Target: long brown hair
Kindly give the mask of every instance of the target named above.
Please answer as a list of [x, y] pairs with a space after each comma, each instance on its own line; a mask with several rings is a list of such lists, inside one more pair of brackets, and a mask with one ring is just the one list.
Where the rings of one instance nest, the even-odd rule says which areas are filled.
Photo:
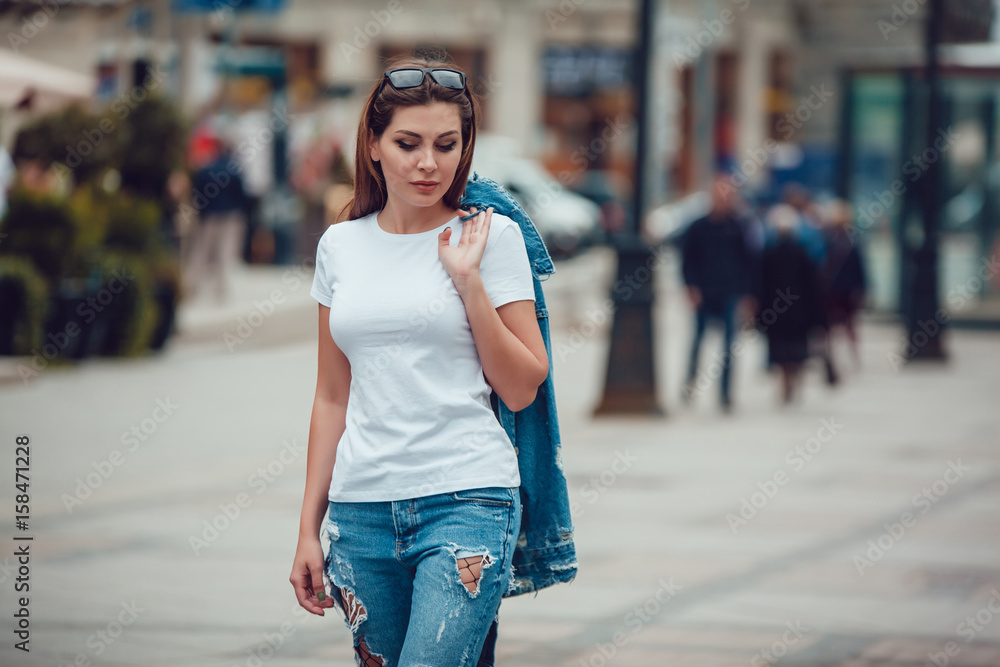
[[391, 122], [395, 111], [400, 108], [442, 102], [454, 104], [458, 107], [461, 121], [462, 152], [453, 182], [443, 197], [443, 202], [449, 209], [457, 209], [470, 172], [479, 116], [479, 101], [467, 83], [465, 90], [450, 89], [440, 85], [427, 74], [419, 86], [401, 90], [395, 88], [387, 82], [379, 90], [379, 85], [385, 77], [384, 72], [399, 68], [441, 67], [461, 71], [443, 55], [434, 57], [400, 56], [390, 59], [383, 68], [383, 73], [372, 87], [363, 110], [357, 134], [353, 197], [338, 216], [338, 221], [357, 219], [383, 209], [387, 202], [387, 189], [380, 163], [372, 161], [369, 150], [370, 137], [380, 138]]

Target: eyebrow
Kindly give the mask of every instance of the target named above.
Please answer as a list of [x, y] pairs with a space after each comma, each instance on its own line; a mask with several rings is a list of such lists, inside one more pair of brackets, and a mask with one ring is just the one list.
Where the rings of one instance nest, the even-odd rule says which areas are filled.
[[[411, 131], [405, 130], [397, 130], [396, 133], [399, 134], [399, 133], [408, 135], [417, 138], [422, 138], [420, 134]], [[458, 133], [455, 129], [441, 134], [437, 138], [442, 138], [450, 135]]]

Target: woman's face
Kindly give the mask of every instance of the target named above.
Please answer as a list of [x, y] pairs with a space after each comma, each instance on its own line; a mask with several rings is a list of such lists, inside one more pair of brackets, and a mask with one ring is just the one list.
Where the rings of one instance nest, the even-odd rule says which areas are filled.
[[442, 102], [435, 102], [427, 105], [403, 107], [395, 111], [391, 122], [379, 139], [373, 139], [369, 144], [371, 159], [380, 162], [390, 198], [394, 196], [413, 206], [431, 206], [437, 204], [452, 185], [462, 153], [461, 122], [458, 105]]

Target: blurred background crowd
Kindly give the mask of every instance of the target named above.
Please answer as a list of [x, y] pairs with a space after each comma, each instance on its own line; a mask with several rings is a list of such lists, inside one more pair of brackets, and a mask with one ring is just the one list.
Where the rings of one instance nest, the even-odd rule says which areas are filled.
[[[317, 242], [350, 196], [358, 115], [387, 58], [417, 50], [446, 51], [481, 98], [483, 110], [473, 169], [498, 181], [523, 205], [555, 260], [556, 273], [542, 283], [550, 326], [553, 377], [580, 571], [575, 583], [503, 602], [498, 665], [763, 665], [861, 667], [1000, 666], [1000, 567], [1000, 431], [997, 411], [1000, 353], [1000, 0], [0, 0], [0, 424], [36, 445], [31, 491], [33, 644], [36, 664], [240, 665], [348, 665], [352, 638], [336, 615], [304, 619], [289, 590], [316, 367], [317, 305], [309, 295]], [[149, 610], [110, 647], [92, 642], [127, 603]], [[14, 586], [14, 551], [0, 565], [0, 583]], [[0, 644], [0, 664], [27, 664], [16, 650]]]
[[[635, 232], [651, 246], [683, 244], [698, 218], [732, 218], [746, 236], [749, 274], [738, 278], [728, 252], [711, 234], [685, 250], [684, 278], [701, 330], [717, 318], [731, 331], [733, 311], [762, 316], [760, 297], [729, 303], [720, 282], [735, 280], [743, 297], [757, 297], [800, 260], [771, 248], [787, 238], [798, 240], [815, 272], [816, 316], [803, 314], [801, 326], [843, 327], [852, 339], [854, 313], [865, 308], [874, 317], [907, 319], [915, 299], [933, 290], [950, 324], [1000, 327], [1000, 190], [998, 13], [992, 0], [935, 3], [915, 0], [661, 0], [650, 28], [648, 95], [639, 101], [636, 83], [637, 6], [620, 0], [353, 2], [334, 0], [60, 0], [44, 3], [3, 0], [0, 4], [0, 102], [0, 210], [0, 321], [0, 354], [31, 355], [73, 323], [85, 328], [54, 356], [77, 359], [91, 354], [138, 354], [164, 346], [174, 328], [174, 312], [183, 299], [227, 300], [227, 283], [236, 265], [310, 263], [319, 237], [349, 196], [357, 115], [384, 58], [426, 47], [445, 49], [483, 99], [484, 114], [474, 170], [498, 180], [521, 202], [558, 259]], [[78, 322], [72, 308], [107, 286], [113, 265], [129, 267], [128, 299], [113, 299], [88, 322]], [[637, 107], [642, 102], [649, 110], [643, 166], [636, 167]], [[941, 12], [933, 76], [927, 65], [929, 11]], [[925, 252], [927, 191], [936, 193], [932, 258]], [[779, 361], [802, 344], [772, 341]], [[719, 173], [728, 175], [731, 193], [712, 192]], [[633, 196], [637, 176], [646, 184], [643, 202]]]

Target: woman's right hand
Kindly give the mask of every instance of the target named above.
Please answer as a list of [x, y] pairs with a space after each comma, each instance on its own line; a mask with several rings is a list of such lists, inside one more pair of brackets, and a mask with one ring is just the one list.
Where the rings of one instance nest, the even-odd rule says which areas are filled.
[[[321, 616], [325, 615], [324, 609], [335, 605], [332, 599], [326, 592], [324, 581], [324, 557], [319, 537], [310, 538], [300, 538], [298, 544], [294, 560], [290, 581], [293, 586], [299, 604], [309, 612]], [[321, 591], [325, 597], [321, 602], [318, 596]]]

